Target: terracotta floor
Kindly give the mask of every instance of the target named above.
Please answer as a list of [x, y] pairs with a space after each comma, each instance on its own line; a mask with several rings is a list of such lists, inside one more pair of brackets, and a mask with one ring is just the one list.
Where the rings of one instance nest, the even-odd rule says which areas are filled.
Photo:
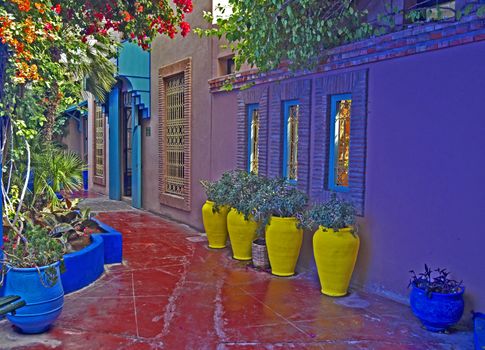
[[347, 297], [334, 299], [321, 295], [314, 275], [301, 275], [291, 278], [278, 278], [251, 268], [230, 258], [229, 250], [214, 251], [206, 248], [205, 238], [189, 230], [147, 213], [132, 211], [100, 214], [100, 218], [123, 233], [125, 264], [110, 267], [104, 276], [92, 286], [66, 297], [63, 313], [52, 329], [46, 334], [35, 336], [20, 335], [5, 321], [0, 321], [0, 349], [207, 349], [467, 349], [472, 349], [472, 335], [468, 332], [456, 332], [452, 334], [433, 334], [422, 329], [406, 306], [369, 294], [354, 292]]

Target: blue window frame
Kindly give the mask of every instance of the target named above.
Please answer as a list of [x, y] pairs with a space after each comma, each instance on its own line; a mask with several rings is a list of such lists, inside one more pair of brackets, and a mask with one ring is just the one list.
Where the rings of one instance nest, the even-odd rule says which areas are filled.
[[283, 160], [283, 176], [292, 183], [296, 183], [298, 179], [298, 128], [300, 109], [299, 100], [291, 100], [283, 102], [284, 124]]
[[251, 104], [247, 106], [247, 130], [248, 134], [247, 143], [248, 148], [247, 153], [247, 168], [248, 172], [258, 173], [259, 157], [259, 127], [260, 123], [259, 110], [259, 104]]
[[348, 192], [349, 190], [350, 136], [351, 111], [352, 99], [351, 94], [340, 94], [331, 96], [330, 130], [329, 165], [329, 179], [328, 186], [330, 190], [342, 192]]

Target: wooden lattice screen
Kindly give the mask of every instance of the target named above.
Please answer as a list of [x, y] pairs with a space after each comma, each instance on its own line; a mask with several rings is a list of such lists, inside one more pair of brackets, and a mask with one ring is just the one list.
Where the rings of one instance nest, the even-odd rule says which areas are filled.
[[160, 203], [169, 206], [188, 211], [191, 207], [191, 86], [191, 59], [188, 58], [159, 69], [159, 139], [160, 161]]
[[105, 115], [100, 104], [96, 104], [95, 112], [94, 125], [94, 174], [93, 179], [96, 184], [104, 186], [105, 184], [105, 119]]
[[166, 161], [165, 192], [169, 194], [180, 196], [184, 196], [184, 161], [185, 157], [184, 152], [185, 125], [184, 106], [184, 74], [182, 73], [165, 80], [166, 102], [166, 109], [165, 126], [166, 132], [165, 147]]

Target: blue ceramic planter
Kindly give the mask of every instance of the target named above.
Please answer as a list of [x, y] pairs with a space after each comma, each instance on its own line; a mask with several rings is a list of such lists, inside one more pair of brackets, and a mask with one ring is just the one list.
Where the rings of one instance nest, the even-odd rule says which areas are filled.
[[45, 271], [48, 267], [40, 267], [40, 272], [34, 268], [12, 268], [8, 271], [5, 291], [6, 295], [19, 295], [26, 302], [25, 306], [17, 310], [15, 315], [7, 315], [7, 319], [24, 333], [34, 334], [46, 331], [50, 326], [59, 316], [62, 310], [64, 302], [64, 293], [60, 278], [59, 267], [59, 262], [50, 266], [54, 267], [57, 275], [57, 280], [55, 284], [49, 287], [48, 282], [43, 283], [41, 280], [47, 281]]
[[89, 187], [89, 183], [88, 170], [84, 170], [82, 171], [83, 183], [83, 189], [84, 191], [88, 191]]
[[104, 242], [102, 237], [97, 235], [91, 235], [92, 244], [79, 251], [64, 255], [65, 272], [61, 275], [61, 279], [65, 294], [84, 288], [98, 279], [104, 271]]
[[485, 314], [483, 313], [474, 313], [474, 331], [475, 349], [477, 350], [481, 350], [485, 349]]
[[413, 285], [410, 297], [410, 302], [412, 310], [415, 315], [422, 323], [426, 329], [435, 332], [445, 331], [449, 327], [457, 323], [462, 317], [464, 310], [464, 302], [463, 298], [464, 288], [458, 293], [450, 294], [432, 293], [429, 298], [425, 291]]

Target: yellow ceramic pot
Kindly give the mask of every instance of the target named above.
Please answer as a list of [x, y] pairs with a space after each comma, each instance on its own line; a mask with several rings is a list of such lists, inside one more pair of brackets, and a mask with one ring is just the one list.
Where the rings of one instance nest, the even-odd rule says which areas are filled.
[[219, 207], [219, 212], [213, 212], [214, 205], [215, 203], [211, 201], [206, 201], [202, 208], [203, 223], [207, 236], [210, 248], [217, 249], [221, 249], [226, 247], [227, 238], [228, 234], [227, 229], [227, 215], [229, 210], [230, 209], [224, 206]]
[[227, 227], [233, 253], [233, 258], [239, 260], [251, 260], [252, 256], [252, 243], [256, 238], [256, 232], [258, 227], [257, 223], [251, 220], [245, 220], [244, 215], [240, 213], [238, 213], [236, 209], [232, 208], [227, 217]]
[[279, 276], [292, 276], [295, 272], [295, 268], [299, 255], [303, 238], [303, 230], [297, 227], [298, 222], [296, 218], [290, 217], [285, 218], [277, 217], [272, 217], [270, 223], [266, 228], [266, 241], [268, 253], [272, 274]]
[[346, 295], [357, 257], [360, 244], [359, 236], [352, 233], [353, 228], [346, 228], [336, 231], [320, 226], [313, 236], [313, 243], [314, 255], [322, 288], [321, 293], [331, 296], [342, 296]]

